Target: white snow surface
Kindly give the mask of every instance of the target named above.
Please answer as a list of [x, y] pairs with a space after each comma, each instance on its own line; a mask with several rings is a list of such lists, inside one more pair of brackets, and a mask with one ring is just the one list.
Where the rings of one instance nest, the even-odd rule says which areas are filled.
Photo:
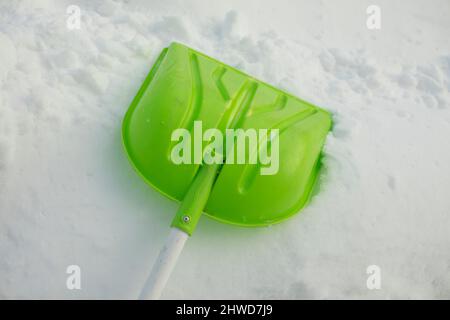
[[[130, 165], [121, 145], [121, 122], [127, 108], [160, 51], [172, 41], [181, 42], [333, 112], [335, 125], [327, 140], [319, 188], [308, 207], [288, 221], [268, 228], [238, 228], [202, 218], [194, 235], [189, 239], [162, 298], [214, 299], [273, 298], [344, 298], [383, 299], [450, 298], [450, 4], [449, 0], [375, 1], [381, 7], [381, 30], [368, 30], [366, 9], [373, 1], [360, 0], [320, 1], [257, 1], [87, 1], [25, 0], [0, 2], [0, 298], [135, 299], [166, 237], [177, 205], [141, 181]], [[75, 264], [81, 266], [81, 290], [66, 289], [66, 267]], [[68, 5], [78, 5], [81, 10], [81, 29], [69, 30], [66, 25]], [[380, 290], [367, 290], [368, 265], [380, 266], [382, 281]]]

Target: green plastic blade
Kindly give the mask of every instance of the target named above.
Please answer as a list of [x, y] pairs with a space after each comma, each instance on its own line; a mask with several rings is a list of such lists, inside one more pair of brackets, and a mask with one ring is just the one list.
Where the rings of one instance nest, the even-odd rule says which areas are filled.
[[[195, 120], [202, 120], [203, 132], [210, 128], [218, 128], [223, 131], [227, 128], [279, 129], [279, 171], [273, 175], [260, 175], [261, 164], [223, 164], [217, 172], [209, 168], [210, 174], [205, 176], [205, 182], [196, 184], [211, 187], [203, 201], [207, 203], [203, 209], [207, 215], [223, 222], [246, 226], [265, 226], [281, 221], [298, 212], [307, 202], [316, 179], [321, 151], [327, 134], [331, 126], [331, 117], [328, 112], [196, 51], [178, 43], [173, 43], [161, 53], [128, 110], [123, 123], [122, 138], [128, 157], [135, 168], [146, 181], [166, 196], [179, 201], [183, 200], [204, 167], [198, 164], [174, 164], [169, 156], [175, 143], [171, 139], [171, 133], [178, 128], [184, 128], [192, 132]], [[181, 208], [173, 224], [191, 234], [196, 223], [188, 225], [181, 219], [185, 213]]]

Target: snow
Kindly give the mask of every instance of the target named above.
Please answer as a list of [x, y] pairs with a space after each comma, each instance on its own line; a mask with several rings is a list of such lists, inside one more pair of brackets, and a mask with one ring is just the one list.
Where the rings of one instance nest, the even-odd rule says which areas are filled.
[[[450, 167], [450, 43], [448, 39], [450, 4], [447, 0], [377, 1], [381, 9], [382, 29], [366, 29], [366, 8], [373, 3], [365, 0], [325, 1], [163, 1], [79, 1], [26, 0], [0, 3], [0, 298], [136, 298], [148, 272], [166, 236], [177, 205], [146, 185], [131, 168], [121, 146], [120, 129], [123, 115], [161, 49], [173, 41], [180, 41], [333, 112], [335, 125], [325, 147], [324, 169], [318, 189], [310, 205], [289, 221], [265, 229], [234, 228], [203, 217], [194, 236], [188, 242], [162, 297], [167, 298], [314, 298], [450, 298]], [[81, 266], [82, 290], [66, 289], [66, 267], [73, 264]], [[367, 290], [367, 266], [379, 265], [383, 283], [380, 290]], [[66, 25], [68, 5], [78, 5], [81, 10], [81, 29], [69, 30]]]

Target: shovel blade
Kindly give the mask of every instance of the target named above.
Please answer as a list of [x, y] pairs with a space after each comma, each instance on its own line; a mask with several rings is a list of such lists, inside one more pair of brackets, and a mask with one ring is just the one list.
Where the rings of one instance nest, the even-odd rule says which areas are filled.
[[[170, 138], [175, 129], [184, 128], [194, 137], [194, 121], [201, 121], [203, 132], [211, 128], [218, 128], [223, 132], [232, 123], [232, 127], [244, 129], [278, 129], [279, 156], [275, 174], [261, 174], [263, 168], [268, 169], [268, 163], [262, 163], [257, 156], [257, 163], [235, 164], [225, 163], [219, 172], [205, 209], [207, 215], [223, 222], [247, 226], [265, 226], [281, 221], [296, 213], [307, 203], [318, 174], [321, 151], [332, 122], [328, 112], [185, 46], [177, 43], [173, 43], [161, 53], [128, 110], [124, 119], [122, 133], [124, 147], [133, 166], [146, 182], [170, 198], [181, 201], [188, 190], [201, 164], [175, 164], [171, 158], [171, 152], [176, 143]], [[260, 150], [246, 146], [247, 155]], [[236, 111], [242, 114], [237, 118], [231, 114]]]

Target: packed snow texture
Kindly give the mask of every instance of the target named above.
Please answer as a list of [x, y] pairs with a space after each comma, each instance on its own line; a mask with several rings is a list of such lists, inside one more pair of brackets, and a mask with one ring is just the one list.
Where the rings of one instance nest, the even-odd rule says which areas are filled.
[[[376, 1], [381, 9], [381, 30], [368, 30], [366, 8], [373, 2], [364, 0], [326, 1], [235, 1], [82, 1], [30, 0], [26, 1], [3, 1], [0, 5], [0, 298], [136, 298], [166, 236], [177, 205], [141, 181], [130, 165], [121, 146], [121, 121], [127, 108], [160, 51], [172, 41], [181, 42], [333, 112], [334, 126], [325, 146], [324, 167], [316, 193], [308, 207], [287, 222], [266, 228], [252, 229], [231, 227], [203, 217], [194, 236], [189, 239], [162, 298], [312, 298], [450, 298], [450, 40], [450, 1]], [[81, 290], [66, 289], [66, 268], [70, 265], [81, 266]], [[381, 290], [369, 290], [366, 284], [370, 264], [381, 268]], [[80, 30], [67, 28], [67, 7], [76, 4], [81, 10]]]

